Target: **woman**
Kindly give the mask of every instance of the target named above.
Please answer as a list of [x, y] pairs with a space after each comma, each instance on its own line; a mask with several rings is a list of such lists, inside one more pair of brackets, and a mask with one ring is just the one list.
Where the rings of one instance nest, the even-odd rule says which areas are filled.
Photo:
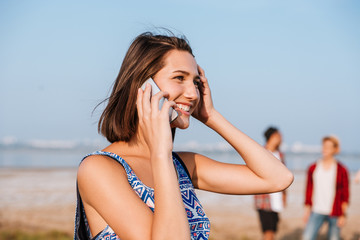
[[[208, 83], [202, 68], [198, 66], [186, 38], [145, 33], [138, 36], [131, 45], [124, 59], [106, 107], [99, 121], [99, 130], [111, 143], [108, 147], [84, 158], [78, 169], [78, 203], [75, 232], [75, 239], [156, 239], [209, 239], [210, 224], [195, 193], [194, 188], [215, 192], [231, 194], [251, 194], [280, 191], [288, 187], [293, 179], [291, 172], [270, 153], [232, 125], [214, 108]], [[175, 128], [186, 129], [189, 125], [191, 115], [219, 134], [232, 145], [245, 161], [246, 165], [225, 164], [196, 153], [188, 152], [172, 153]], [[151, 97], [151, 86], [147, 84], [144, 92], [140, 87], [149, 78], [153, 79], [162, 91]], [[178, 118], [169, 125], [169, 111], [171, 107], [178, 112]], [[163, 97], [168, 99], [159, 111], [159, 100]]]

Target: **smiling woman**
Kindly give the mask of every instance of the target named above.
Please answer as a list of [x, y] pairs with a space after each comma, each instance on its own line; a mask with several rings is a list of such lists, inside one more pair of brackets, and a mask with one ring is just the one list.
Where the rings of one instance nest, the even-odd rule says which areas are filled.
[[164, 66], [154, 77], [155, 82], [157, 83], [159, 87], [169, 94], [169, 99], [175, 102], [174, 108], [179, 114], [178, 119], [171, 124], [172, 128], [186, 129], [189, 125], [189, 117], [194, 111], [200, 98], [199, 86], [200, 84], [200, 77], [197, 64], [192, 54], [186, 51], [172, 50], [166, 54], [165, 59]]
[[[138, 36], [131, 45], [124, 59], [106, 107], [99, 121], [99, 130], [111, 144], [103, 150], [87, 155], [80, 164], [77, 177], [78, 191], [78, 200], [74, 239], [209, 239], [210, 223], [195, 192], [194, 188], [215, 192], [230, 194], [253, 194], [280, 191], [288, 187], [293, 179], [291, 172], [270, 153], [231, 124], [214, 108], [208, 82], [203, 69], [196, 62], [186, 38], [172, 35], [155, 35], [151, 33], [145, 33]], [[188, 152], [173, 152], [173, 141], [176, 128], [185, 129], [189, 127], [191, 115], [216, 132], [232, 145], [245, 161], [246, 165], [222, 163], [196, 153]], [[154, 95], [151, 94], [151, 85], [147, 84], [143, 91], [141, 87], [148, 78], [153, 79], [162, 91]], [[170, 108], [174, 108], [179, 116], [170, 124], [168, 115]], [[159, 110], [159, 100], [164, 97], [168, 99]]]

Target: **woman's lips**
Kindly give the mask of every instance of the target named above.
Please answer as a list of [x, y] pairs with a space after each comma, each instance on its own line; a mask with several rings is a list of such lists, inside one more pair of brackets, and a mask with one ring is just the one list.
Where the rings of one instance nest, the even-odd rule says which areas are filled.
[[178, 103], [177, 102], [176, 109], [176, 110], [181, 112], [181, 113], [186, 115], [190, 115], [190, 112], [189, 112], [191, 108], [191, 105], [190, 104]]

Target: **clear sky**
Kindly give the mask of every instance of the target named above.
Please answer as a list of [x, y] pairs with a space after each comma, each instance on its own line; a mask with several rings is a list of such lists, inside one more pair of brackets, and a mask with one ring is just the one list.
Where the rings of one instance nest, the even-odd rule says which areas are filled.
[[[299, 142], [310, 145], [317, 145], [325, 134], [334, 134], [340, 137], [343, 150], [360, 152], [360, 1], [277, 1], [202, 1], [68, 1], [20, 1], [2, 0], [0, 4], [0, 140], [9, 137], [14, 137], [22, 141], [28, 141], [33, 139], [68, 140], [101, 139], [97, 132], [97, 123], [101, 108], [92, 115], [93, 108], [106, 97], [118, 72], [125, 53], [130, 43], [138, 34], [156, 27], [165, 27], [188, 37], [199, 65], [204, 68], [210, 83], [216, 108], [235, 125], [257, 141], [263, 143], [262, 133], [270, 125], [275, 125], [282, 131], [285, 143], [289, 145]], [[177, 132], [176, 144], [182, 144], [192, 141], [203, 143], [217, 143], [223, 140], [193, 118], [191, 129]]]

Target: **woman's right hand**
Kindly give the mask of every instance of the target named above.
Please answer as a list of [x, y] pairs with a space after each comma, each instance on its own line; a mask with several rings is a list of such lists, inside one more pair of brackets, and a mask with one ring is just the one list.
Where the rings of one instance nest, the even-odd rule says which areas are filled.
[[[152, 239], [167, 239], [175, 234], [174, 239], [190, 239], [190, 232], [188, 220], [182, 199], [178, 181], [172, 158], [172, 151], [173, 145], [172, 140], [172, 136], [169, 119], [169, 111], [176, 103], [172, 101], [164, 101], [162, 108], [159, 111], [159, 102], [162, 97], [168, 97], [168, 93], [164, 92], [160, 92], [151, 97], [151, 85], [147, 84], [145, 90], [139, 89], [137, 99], [137, 107], [139, 119], [138, 132], [139, 138], [143, 138], [149, 148], [150, 153], [151, 169], [153, 176], [156, 206], [151, 225]], [[163, 222], [168, 223], [165, 230]]]
[[146, 83], [146, 87], [144, 91], [140, 88], [138, 89], [137, 102], [137, 109], [138, 113], [139, 123], [138, 129], [141, 131], [141, 135], [144, 139], [148, 146], [151, 153], [161, 154], [162, 153], [171, 153], [173, 147], [172, 140], [172, 135], [169, 120], [169, 113], [170, 107], [175, 106], [175, 102], [171, 101], [164, 101], [163, 105], [161, 109], [159, 109], [159, 102], [162, 97], [168, 97], [168, 93], [161, 91], [153, 96], [151, 96], [151, 85]]

